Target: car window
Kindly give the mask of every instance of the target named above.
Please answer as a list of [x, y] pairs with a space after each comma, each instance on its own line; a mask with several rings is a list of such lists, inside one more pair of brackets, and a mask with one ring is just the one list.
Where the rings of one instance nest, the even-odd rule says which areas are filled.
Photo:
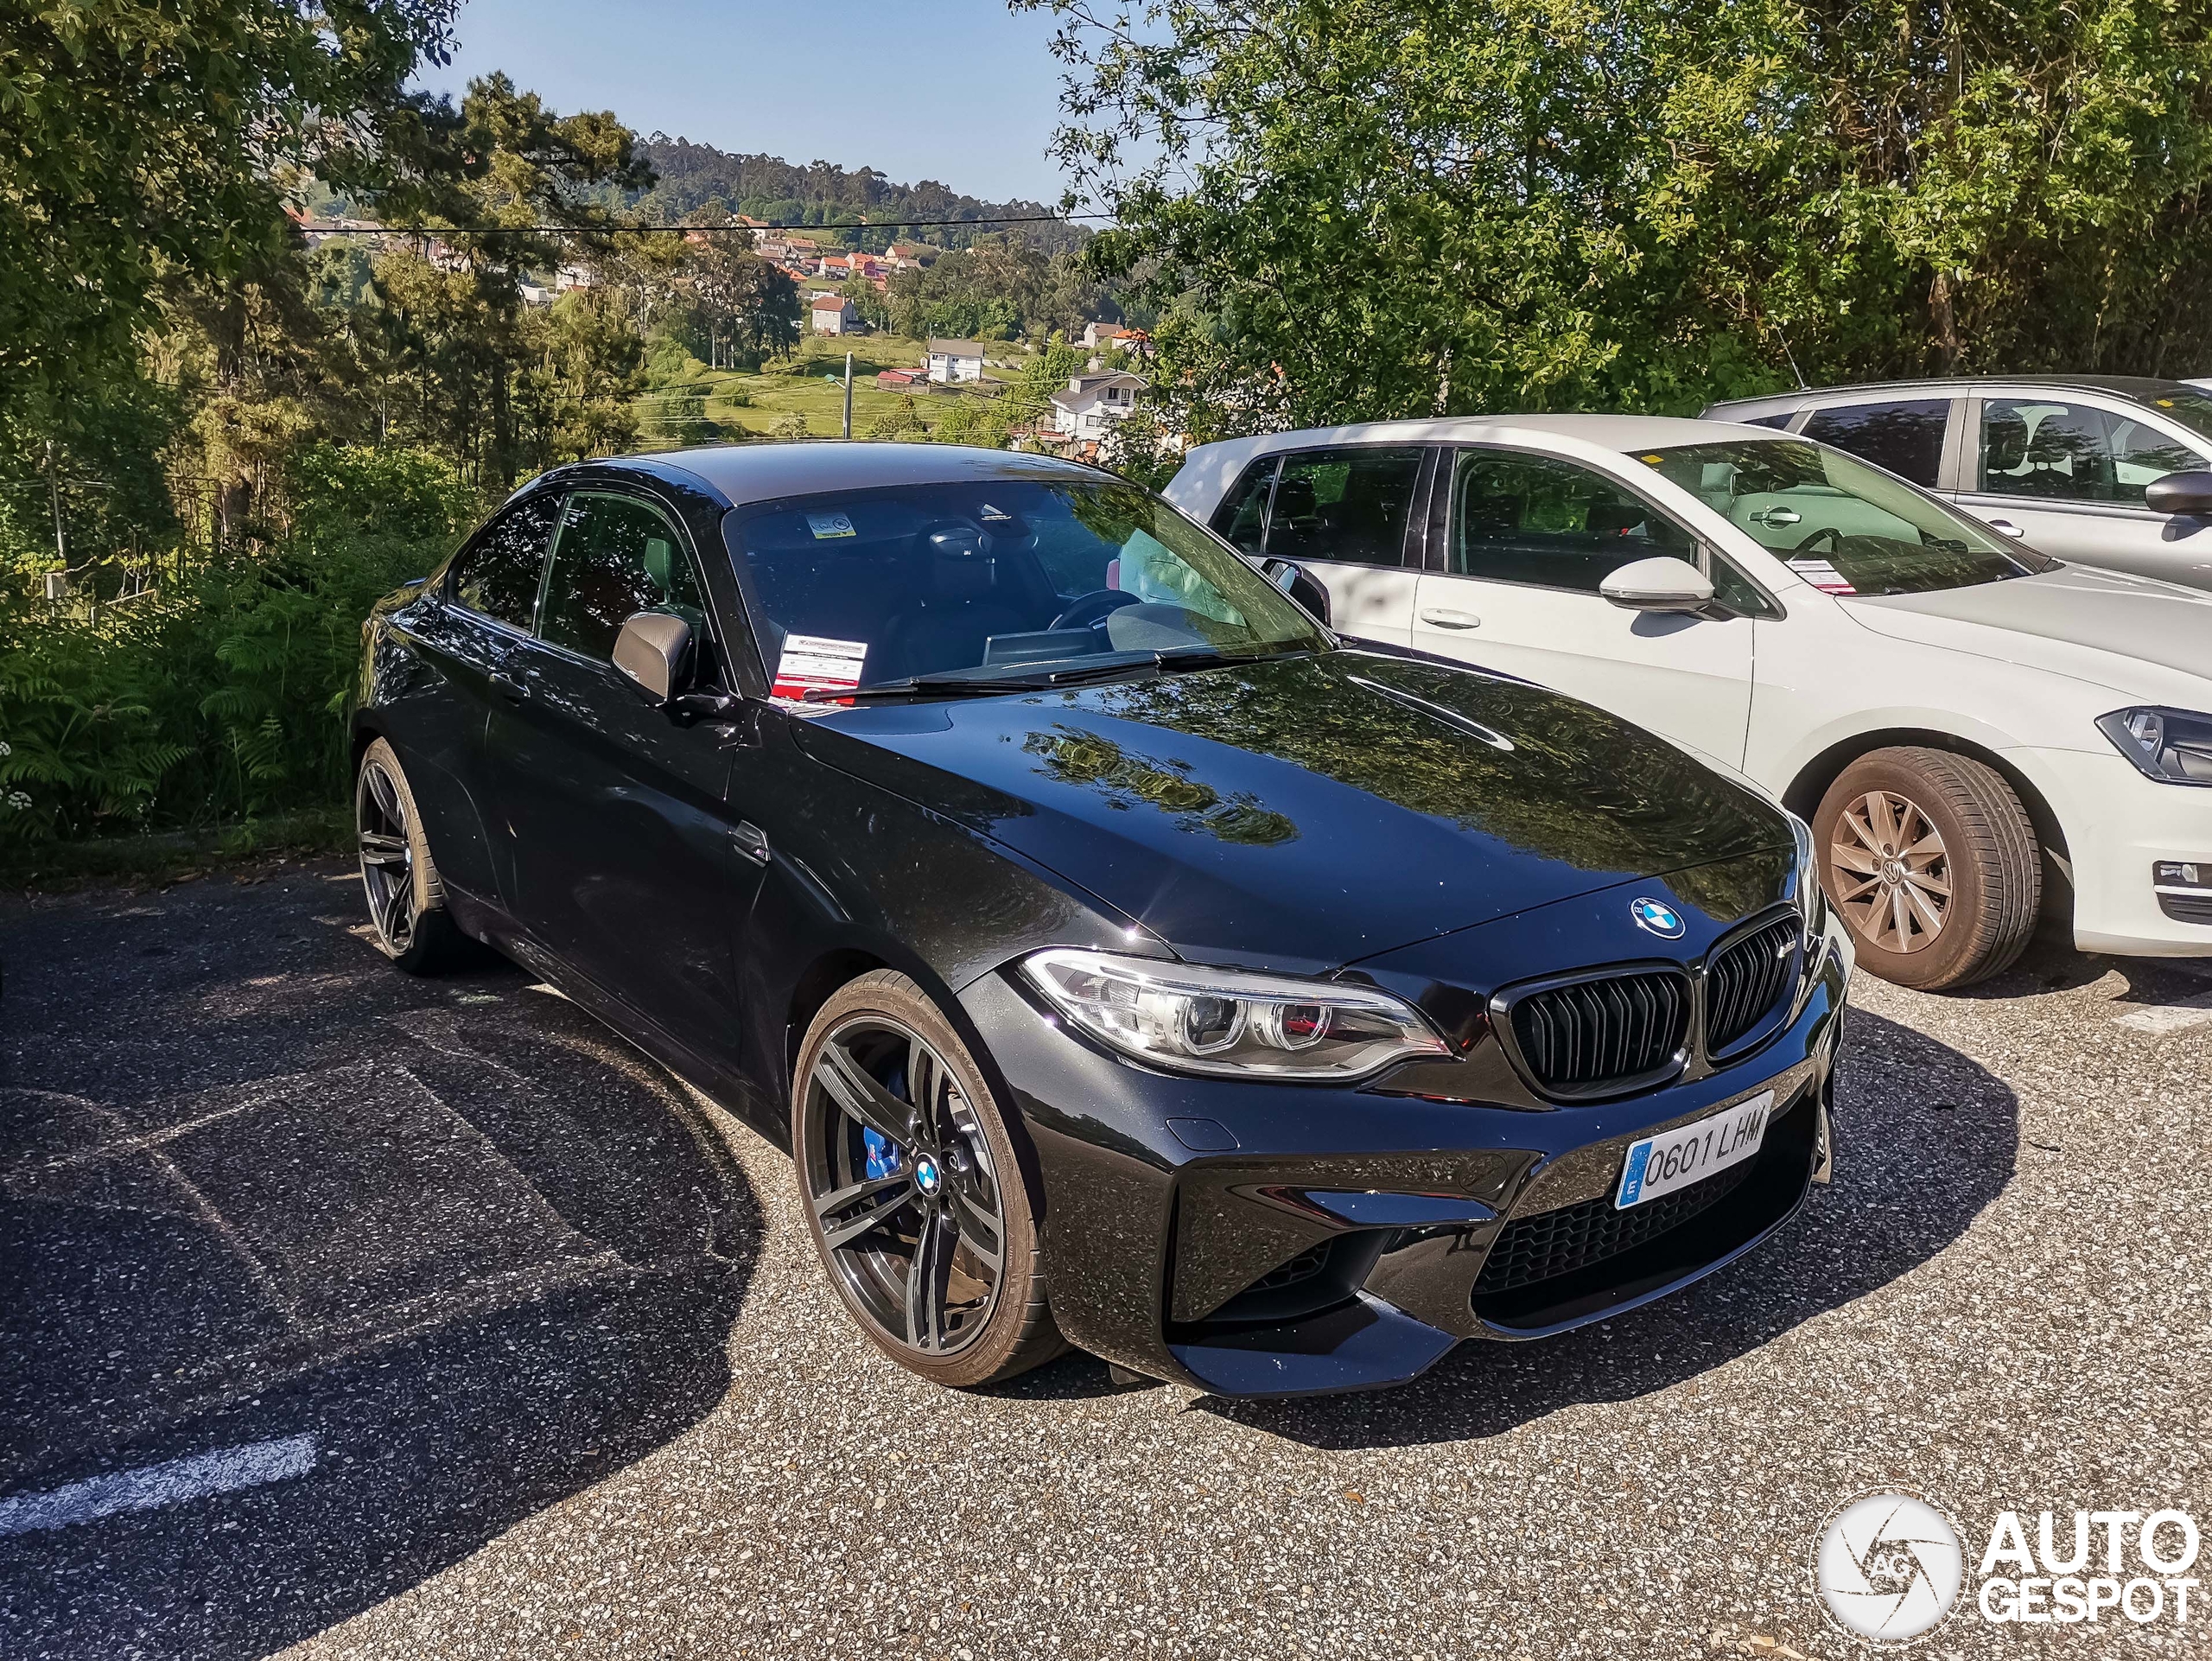
[[1696, 538], [1608, 476], [1579, 463], [1554, 458], [1470, 449], [1458, 453], [1453, 467], [1448, 569], [1456, 575], [1598, 594], [1605, 578], [1621, 565], [1659, 554], [1697, 562]]
[[2177, 387], [2169, 391], [2158, 393], [2145, 400], [2163, 414], [2202, 437], [2212, 440], [2212, 394]]
[[1839, 595], [1922, 592], [1968, 586], [2054, 569], [2054, 562], [1997, 536], [1947, 504], [1850, 457], [1798, 438], [1777, 437], [1656, 449], [1637, 458], [1751, 535], [1813, 586]]
[[897, 681], [918, 675], [1016, 673], [1121, 660], [1148, 662], [1157, 651], [1202, 647], [1262, 652], [1325, 649], [1328, 637], [1231, 549], [1160, 500], [1127, 483], [1052, 475], [874, 489], [767, 504], [740, 512], [731, 532], [753, 615], [764, 619], [763, 655], [779, 694]]
[[1402, 561], [1407, 522], [1424, 456], [1421, 447], [1344, 447], [1284, 455], [1268, 520], [1264, 554], [1274, 557], [1395, 566]]
[[1715, 599], [1739, 614], [1752, 617], [1773, 617], [1781, 615], [1780, 608], [1752, 580], [1726, 558], [1707, 549], [1706, 570], [1713, 584]]
[[1825, 408], [1815, 411], [1800, 430], [1802, 436], [1834, 445], [1924, 487], [1932, 489], [1937, 485], [1950, 406], [1948, 398], [1876, 403]]
[[1268, 455], [1251, 463], [1209, 521], [1213, 531], [1243, 552], [1257, 555], [1262, 553], [1267, 510], [1279, 458]]
[[561, 504], [557, 495], [542, 495], [517, 505], [494, 519], [455, 558], [446, 577], [446, 593], [455, 603], [525, 633], [532, 627], [547, 549]]
[[538, 632], [545, 640], [596, 660], [611, 660], [614, 641], [626, 619], [642, 609], [668, 609], [685, 616], [697, 631], [704, 628], [704, 614], [697, 579], [677, 531], [660, 511], [636, 498], [581, 493], [571, 497], [557, 536]]
[[1786, 410], [1779, 412], [1741, 418], [1739, 424], [1755, 425], [1779, 430], [1786, 430], [1797, 413], [1794, 410]]
[[2141, 506], [2149, 484], [2172, 473], [2203, 467], [2202, 456], [2142, 420], [2094, 407], [2047, 399], [1990, 399], [1984, 403], [1980, 438], [1980, 488], [1986, 493], [2026, 498]]

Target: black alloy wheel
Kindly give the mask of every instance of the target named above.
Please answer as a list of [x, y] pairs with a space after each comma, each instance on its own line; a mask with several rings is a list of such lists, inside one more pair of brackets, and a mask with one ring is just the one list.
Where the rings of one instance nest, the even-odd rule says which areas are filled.
[[840, 990], [813, 1023], [801, 1052], [794, 1105], [794, 1141], [810, 1227], [837, 1291], [870, 1338], [899, 1363], [938, 1382], [964, 1386], [1009, 1377], [1055, 1353], [1059, 1344], [1044, 1305], [1042, 1265], [1022, 1175], [996, 1106], [959, 1038], [908, 977], [879, 971]]
[[459, 932], [443, 904], [443, 894], [405, 775], [389, 742], [379, 738], [365, 751], [356, 781], [357, 840], [364, 889], [378, 946], [403, 970], [421, 974], [450, 958], [459, 942]]

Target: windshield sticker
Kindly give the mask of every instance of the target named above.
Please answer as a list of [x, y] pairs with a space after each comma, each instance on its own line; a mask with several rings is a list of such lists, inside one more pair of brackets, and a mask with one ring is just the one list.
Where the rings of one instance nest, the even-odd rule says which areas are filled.
[[868, 643], [794, 634], [785, 637], [773, 682], [772, 695], [780, 699], [800, 702], [809, 691], [826, 693], [852, 690], [860, 684]]
[[842, 513], [809, 513], [804, 516], [815, 538], [826, 539], [855, 537], [856, 532], [848, 515]]
[[1844, 595], [1856, 594], [1855, 588], [1830, 561], [1815, 558], [1789, 558], [1785, 561], [1790, 569], [1815, 588], [1827, 593]]

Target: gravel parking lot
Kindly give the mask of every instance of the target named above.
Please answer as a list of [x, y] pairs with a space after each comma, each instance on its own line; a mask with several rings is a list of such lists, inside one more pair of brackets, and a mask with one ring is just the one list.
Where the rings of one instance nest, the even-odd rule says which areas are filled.
[[[2212, 965], [2126, 964], [2046, 949], [1973, 996], [1932, 999], [1862, 980], [1841, 1094], [1838, 1179], [1764, 1252], [1658, 1307], [1535, 1346], [1465, 1346], [1414, 1387], [1374, 1396], [1250, 1406], [1114, 1383], [1101, 1362], [1073, 1355], [993, 1394], [949, 1395], [904, 1375], [849, 1327], [811, 1257], [784, 1157], [513, 968], [410, 982], [369, 947], [349, 873], [296, 867], [266, 877], [10, 903], [0, 918], [0, 1655], [484, 1657], [1638, 1657], [1863, 1654], [1825, 1622], [1808, 1569], [1821, 1519], [1859, 1489], [1910, 1486], [1984, 1532], [1999, 1507], [2212, 1511], [2212, 1219], [2203, 1198], [2212, 1091]], [[2211, 1626], [1991, 1627], [1962, 1611], [1933, 1636], [1931, 1655], [2203, 1653]]]

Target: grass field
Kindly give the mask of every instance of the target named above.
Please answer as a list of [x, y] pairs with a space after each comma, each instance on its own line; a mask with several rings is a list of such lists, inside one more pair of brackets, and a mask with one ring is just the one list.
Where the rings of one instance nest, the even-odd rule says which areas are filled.
[[[805, 421], [807, 436], [838, 436], [842, 431], [843, 365], [846, 350], [854, 354], [854, 435], [864, 438], [876, 417], [896, 408], [906, 393], [878, 389], [874, 379], [879, 369], [920, 367], [925, 343], [892, 335], [868, 334], [842, 337], [812, 336], [800, 344], [794, 373], [710, 371], [694, 361], [696, 372], [681, 382], [652, 389], [639, 399], [639, 413], [646, 421], [645, 449], [674, 447], [671, 441], [651, 437], [652, 414], [666, 405], [669, 393], [683, 390], [704, 392], [706, 415], [728, 437], [772, 436], [786, 417], [796, 412]], [[931, 430], [955, 398], [979, 395], [918, 391], [912, 396], [925, 427]], [[1011, 380], [1025, 354], [1019, 343], [995, 349], [988, 361], [992, 374]], [[733, 393], [749, 401], [733, 402]]]

